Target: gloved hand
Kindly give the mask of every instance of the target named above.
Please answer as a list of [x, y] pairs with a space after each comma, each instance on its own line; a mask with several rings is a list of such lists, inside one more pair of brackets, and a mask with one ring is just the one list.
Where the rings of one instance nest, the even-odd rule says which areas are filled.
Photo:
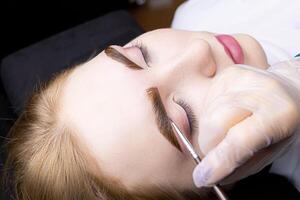
[[198, 141], [201, 152], [205, 155], [200, 164], [194, 169], [193, 176], [194, 182], [197, 187], [206, 186], [210, 186], [216, 183], [226, 184], [234, 182], [257, 172], [273, 161], [286, 150], [296, 137], [295, 133], [299, 126], [300, 118], [300, 69], [300, 61], [288, 61], [264, 70], [244, 65], [235, 65], [226, 69], [215, 76], [211, 87], [206, 97], [201, 116]]

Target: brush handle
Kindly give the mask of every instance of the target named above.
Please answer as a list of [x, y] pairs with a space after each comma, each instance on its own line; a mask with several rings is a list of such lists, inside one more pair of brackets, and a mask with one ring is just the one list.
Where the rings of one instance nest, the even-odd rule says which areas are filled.
[[218, 185], [214, 185], [213, 188], [220, 200], [229, 200], [229, 199], [225, 194], [225, 193]]

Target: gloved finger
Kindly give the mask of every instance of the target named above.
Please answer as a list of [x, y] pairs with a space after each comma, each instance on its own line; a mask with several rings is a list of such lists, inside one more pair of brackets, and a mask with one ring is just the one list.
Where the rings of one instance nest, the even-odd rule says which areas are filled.
[[[252, 114], [252, 112], [241, 107], [237, 107], [231, 103], [228, 103], [223, 101], [216, 106], [213, 106], [213, 108], [203, 114], [203, 118], [201, 119], [199, 127], [199, 131], [198, 142], [201, 153], [205, 155], [212, 149], [218, 145], [225, 137], [229, 129], [246, 118]], [[232, 99], [228, 100], [231, 101]]]
[[268, 124], [258, 115], [254, 113], [254, 114], [232, 127], [228, 132], [226, 136], [214, 149], [210, 151], [197, 167], [194, 169], [193, 176], [194, 182], [197, 187], [206, 186], [214, 184], [218, 182], [228, 175], [233, 172], [234, 169], [244, 163], [253, 156], [254, 152], [270, 145], [271, 141], [271, 138], [267, 137], [268, 128]]
[[242, 165], [235, 169], [234, 172], [219, 182], [219, 184], [224, 185], [226, 185], [242, 179], [246, 177], [256, 173], [260, 171], [274, 160], [284, 153], [286, 149], [285, 150], [284, 146], [288, 145], [292, 142], [292, 138], [291, 137], [270, 146], [262, 149], [258, 151], [247, 161]]

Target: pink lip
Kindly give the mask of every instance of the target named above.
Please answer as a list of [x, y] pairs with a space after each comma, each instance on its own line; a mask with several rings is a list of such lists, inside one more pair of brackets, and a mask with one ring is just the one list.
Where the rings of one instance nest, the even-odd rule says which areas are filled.
[[221, 35], [217, 35], [215, 36], [217, 39], [223, 46], [227, 54], [231, 57], [235, 64], [243, 64], [244, 62], [244, 56], [243, 51], [240, 45], [236, 39], [230, 35], [226, 35], [225, 34]]

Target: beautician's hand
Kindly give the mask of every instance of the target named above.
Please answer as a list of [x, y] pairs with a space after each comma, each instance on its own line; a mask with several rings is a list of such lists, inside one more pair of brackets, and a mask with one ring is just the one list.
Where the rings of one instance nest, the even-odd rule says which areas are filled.
[[203, 111], [201, 117], [198, 141], [201, 152], [205, 155], [202, 161], [195, 169], [193, 175], [194, 181], [197, 187], [208, 186], [219, 182], [222, 184], [231, 183], [257, 172], [280, 156], [289, 146], [295, 137], [296, 130], [299, 126], [300, 118], [300, 74], [296, 67], [300, 68], [300, 62], [292, 61], [279, 64], [266, 70], [256, 68], [244, 65], [234, 66], [228, 68], [214, 77], [213, 83], [207, 95]]

